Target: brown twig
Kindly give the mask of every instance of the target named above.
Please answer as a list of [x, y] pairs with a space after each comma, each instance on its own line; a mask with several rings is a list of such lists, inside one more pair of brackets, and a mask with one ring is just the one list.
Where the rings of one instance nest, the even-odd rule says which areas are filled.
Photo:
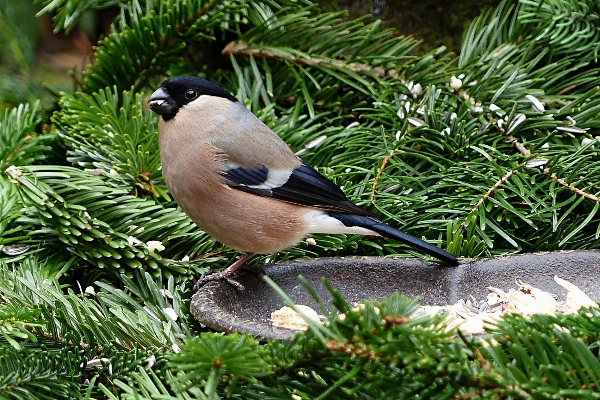
[[570, 190], [576, 194], [581, 196], [591, 201], [600, 202], [600, 198], [596, 196], [586, 192], [571, 185], [562, 179], [557, 177], [556, 174], [550, 172], [548, 168], [545, 168], [543, 171], [546, 176], [550, 179], [558, 183], [562, 186]]
[[514, 174], [519, 170], [512, 170], [507, 173], [492, 186], [488, 190], [480, 199], [467, 215], [464, 220], [460, 225], [459, 229], [463, 229], [466, 223], [467, 219], [469, 215], [477, 210], [492, 194], [495, 191], [511, 177]]
[[502, 132], [505, 137], [512, 142], [513, 145], [523, 156], [528, 157], [532, 154], [531, 153], [528, 149], [526, 149], [524, 145], [517, 140], [516, 138], [511, 135], [507, 135]]
[[[543, 171], [546, 176], [550, 179], [558, 183], [562, 186], [570, 190], [576, 194], [581, 196], [589, 200], [596, 202], [600, 202], [600, 198], [596, 196], [586, 192], [571, 185], [562, 179], [557, 177], [556, 174], [550, 172], [549, 168], [545, 168]], [[523, 156], [528, 157], [531, 155], [530, 151], [524, 147], [524, 145], [511, 135], [507, 135], [502, 132], [507, 139], [511, 140], [513, 145]]]
[[353, 355], [353, 356], [361, 358], [374, 359], [378, 358], [373, 350], [357, 345], [342, 342], [335, 340], [330, 339], [326, 341], [325, 346], [328, 350], [335, 352], [340, 352]]
[[29, 135], [25, 137], [25, 142], [22, 144], [16, 147], [12, 153], [8, 155], [4, 161], [4, 163], [6, 163], [10, 162], [11, 159], [18, 154], [25, 143], [29, 142], [33, 137], [30, 135]]
[[580, 85], [576, 84], [574, 84], [572, 85], [567, 87], [558, 92], [557, 95], [561, 95], [571, 90], [572, 89], [576, 88]]
[[371, 191], [370, 202], [372, 204], [374, 203], [375, 193], [377, 185], [385, 168], [388, 163], [390, 158], [393, 157], [398, 148], [393, 149], [395, 150], [390, 151], [390, 153], [383, 159], [382, 164], [378, 171], [373, 183], [373, 186]]
[[[479, 200], [476, 205], [472, 208], [464, 219], [459, 228], [459, 231], [463, 229], [466, 223], [469, 216], [474, 212], [502, 185], [514, 174], [519, 171], [516, 169], [508, 172], [497, 181], [494, 185], [490, 187], [487, 191]], [[505, 129], [499, 128], [502, 135], [512, 142], [513, 146], [525, 157], [529, 157], [531, 153], [528, 149], [513, 136], [509, 134], [506, 134]]]
[[257, 48], [250, 48], [249, 44], [241, 41], [228, 43], [222, 51], [222, 55], [241, 55], [267, 59], [272, 58], [285, 60], [306, 66], [314, 66], [333, 67], [343, 69], [348, 69], [359, 75], [373, 75], [380, 78], [387, 76], [398, 77], [397, 72], [393, 70], [386, 71], [383, 67], [373, 67], [367, 64], [359, 63], [349, 63], [339, 60], [325, 57], [296, 55], [276, 50], [269, 50]]

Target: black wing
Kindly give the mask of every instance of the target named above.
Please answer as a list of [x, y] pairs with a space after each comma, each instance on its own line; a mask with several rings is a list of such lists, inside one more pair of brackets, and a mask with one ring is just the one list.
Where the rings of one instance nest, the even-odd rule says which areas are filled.
[[286, 177], [283, 172], [283, 182], [275, 186], [268, 184], [269, 174], [282, 174], [282, 171], [270, 171], [265, 165], [252, 169], [237, 166], [228, 169], [225, 174], [225, 181], [230, 187], [257, 195], [273, 198], [291, 203], [309, 206], [327, 210], [353, 213], [378, 218], [374, 214], [355, 205], [348, 200], [340, 188], [322, 175], [309, 165], [303, 162]]

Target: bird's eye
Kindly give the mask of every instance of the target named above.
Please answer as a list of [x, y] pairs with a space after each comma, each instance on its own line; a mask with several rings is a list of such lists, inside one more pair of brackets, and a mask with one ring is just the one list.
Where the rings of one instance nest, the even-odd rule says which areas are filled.
[[185, 92], [185, 96], [188, 100], [192, 100], [196, 98], [197, 96], [197, 92], [195, 90], [191, 89], [190, 89]]

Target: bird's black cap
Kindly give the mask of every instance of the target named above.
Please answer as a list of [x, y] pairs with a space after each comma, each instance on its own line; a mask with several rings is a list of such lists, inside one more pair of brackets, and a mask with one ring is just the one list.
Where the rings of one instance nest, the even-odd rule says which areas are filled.
[[164, 120], [168, 121], [174, 117], [180, 108], [203, 95], [219, 97], [227, 99], [233, 102], [237, 102], [237, 99], [221, 87], [207, 80], [198, 77], [190, 76], [178, 76], [164, 81], [159, 88], [152, 94], [148, 100], [151, 110], [162, 116]]

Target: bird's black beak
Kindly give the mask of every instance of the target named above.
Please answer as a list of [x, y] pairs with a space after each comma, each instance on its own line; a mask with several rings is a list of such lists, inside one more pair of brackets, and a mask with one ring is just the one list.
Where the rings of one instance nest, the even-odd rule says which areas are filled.
[[149, 108], [156, 113], [160, 115], [171, 114], [176, 111], [176, 104], [162, 88], [158, 88], [148, 99]]

